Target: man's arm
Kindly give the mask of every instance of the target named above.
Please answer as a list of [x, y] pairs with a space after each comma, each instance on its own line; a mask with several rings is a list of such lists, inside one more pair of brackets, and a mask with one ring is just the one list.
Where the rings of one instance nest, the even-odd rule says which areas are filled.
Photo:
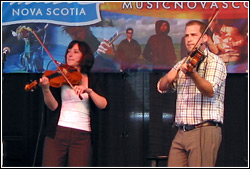
[[159, 90], [162, 91], [166, 91], [170, 89], [171, 87], [171, 85], [176, 78], [178, 73], [178, 71], [176, 69], [172, 68], [167, 74], [160, 79], [158, 83], [159, 83]]
[[[191, 77], [191, 78], [194, 82], [199, 91], [204, 95], [208, 97], [213, 97], [214, 95], [213, 88], [212, 84], [199, 75], [199, 74], [196, 70], [192, 65], [188, 64], [184, 63], [186, 64], [183, 64], [180, 68], [181, 71], [187, 75]], [[194, 70], [191, 72], [187, 71], [189, 70]]]

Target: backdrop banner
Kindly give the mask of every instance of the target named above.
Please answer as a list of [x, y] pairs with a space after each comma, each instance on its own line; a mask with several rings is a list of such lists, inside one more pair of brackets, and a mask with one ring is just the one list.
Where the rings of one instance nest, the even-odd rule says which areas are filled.
[[[64, 57], [66, 49], [70, 41], [74, 39], [82, 40], [89, 44], [95, 56], [95, 63], [91, 72], [115, 72], [138, 71], [142, 72], [149, 71], [166, 71], [172, 68], [174, 64], [189, 55], [185, 48], [185, 24], [191, 20], [198, 20], [208, 24], [215, 11], [219, 10], [218, 14], [209, 28], [207, 32], [209, 35], [209, 42], [206, 44], [210, 51], [220, 56], [227, 66], [228, 73], [248, 73], [248, 1], [226, 2], [208, 2], [204, 1], [180, 2], [176, 1], [164, 2], [64, 2], [10, 2], [6, 1], [1, 3], [2, 9], [2, 51], [3, 73], [41, 73], [47, 70], [55, 70], [56, 66], [39, 42], [32, 31], [36, 32], [55, 59], [59, 62], [64, 63]], [[99, 45], [105, 38], [107, 40], [116, 34], [120, 36], [113, 43], [115, 51], [115, 55], [104, 55], [96, 52]], [[128, 35], [126, 31], [128, 27], [133, 29], [132, 38], [136, 41], [127, 45], [124, 40]], [[167, 31], [161, 32], [160, 28], [163, 23], [167, 23]], [[135, 47], [136, 43], [140, 44]]]

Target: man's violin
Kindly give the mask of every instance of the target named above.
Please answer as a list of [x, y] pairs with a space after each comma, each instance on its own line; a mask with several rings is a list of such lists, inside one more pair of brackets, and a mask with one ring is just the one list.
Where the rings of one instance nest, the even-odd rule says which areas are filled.
[[189, 55], [189, 59], [187, 59], [185, 63], [190, 63], [191, 65], [193, 68], [190, 68], [189, 67], [188, 72], [192, 72], [192, 69], [194, 68], [204, 60], [205, 56], [204, 51], [206, 47], [204, 46], [206, 45], [201, 44], [200, 47], [199, 47], [195, 50]]

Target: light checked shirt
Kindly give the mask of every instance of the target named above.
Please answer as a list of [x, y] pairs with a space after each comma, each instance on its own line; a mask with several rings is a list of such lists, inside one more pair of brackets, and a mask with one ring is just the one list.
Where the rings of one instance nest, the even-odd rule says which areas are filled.
[[[203, 78], [212, 84], [214, 95], [213, 97], [208, 97], [203, 95], [198, 89], [192, 79], [181, 71], [180, 70], [176, 79], [172, 85], [172, 90], [177, 91], [176, 110], [175, 123], [178, 125], [187, 125], [185, 124], [193, 125], [201, 123], [205, 121], [210, 120], [223, 123], [224, 113], [224, 100], [225, 86], [227, 73], [225, 64], [220, 57], [212, 53], [207, 49], [204, 52], [206, 57], [200, 65], [198, 71], [198, 72]], [[178, 70], [181, 65], [186, 58], [178, 62], [172, 69]], [[164, 93], [168, 91], [160, 91], [159, 86], [160, 81], [158, 81], [157, 88], [160, 93]]]

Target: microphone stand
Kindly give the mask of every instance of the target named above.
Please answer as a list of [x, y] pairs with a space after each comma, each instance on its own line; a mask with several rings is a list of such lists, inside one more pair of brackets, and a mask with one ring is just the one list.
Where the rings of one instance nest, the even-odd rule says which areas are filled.
[[[3, 52], [2, 65], [2, 72], [1, 70], [2, 76], [1, 75], [2, 79], [2, 84], [1, 85], [2, 89], [1, 93], [3, 94], [3, 85], [5, 80], [4, 77], [3, 72], [6, 59], [6, 52]], [[5, 142], [4, 138], [2, 138], [1, 143], [1, 155], [2, 153], [1, 158], [3, 159], [3, 163], [4, 163], [5, 157], [5, 150], [4, 152], [5, 146]]]
[[2, 65], [2, 72], [3, 72], [6, 59], [6, 54], [7, 56], [6, 52], [3, 52]]

